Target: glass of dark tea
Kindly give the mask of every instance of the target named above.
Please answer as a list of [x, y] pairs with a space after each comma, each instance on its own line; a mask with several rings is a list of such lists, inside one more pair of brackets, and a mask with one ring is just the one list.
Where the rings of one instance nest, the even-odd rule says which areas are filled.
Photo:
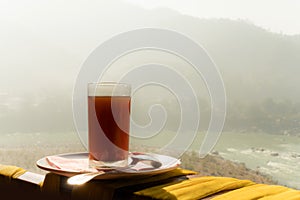
[[95, 168], [123, 167], [128, 164], [129, 136], [130, 122], [131, 89], [130, 84], [109, 82], [98, 83], [92, 83], [88, 84], [88, 137], [89, 163], [90, 167]]

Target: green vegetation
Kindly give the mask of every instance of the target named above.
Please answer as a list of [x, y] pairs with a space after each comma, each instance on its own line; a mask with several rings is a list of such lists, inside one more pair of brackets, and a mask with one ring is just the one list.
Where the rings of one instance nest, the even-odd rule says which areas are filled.
[[275, 100], [271, 98], [268, 98], [259, 103], [244, 104], [240, 103], [233, 104], [229, 104], [228, 109], [226, 121], [225, 125], [224, 130], [227, 131], [233, 130], [241, 132], [262, 132], [274, 134], [283, 134], [287, 135], [291, 134], [300, 136], [300, 103], [294, 103], [288, 100]]

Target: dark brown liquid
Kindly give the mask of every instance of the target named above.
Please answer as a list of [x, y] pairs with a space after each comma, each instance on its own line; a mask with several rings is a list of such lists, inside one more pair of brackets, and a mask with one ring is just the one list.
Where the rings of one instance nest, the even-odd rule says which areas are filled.
[[91, 159], [112, 162], [126, 159], [127, 157], [129, 145], [129, 136], [130, 114], [130, 96], [117, 96], [113, 97], [109, 96], [88, 96], [88, 110], [89, 144], [89, 155]]

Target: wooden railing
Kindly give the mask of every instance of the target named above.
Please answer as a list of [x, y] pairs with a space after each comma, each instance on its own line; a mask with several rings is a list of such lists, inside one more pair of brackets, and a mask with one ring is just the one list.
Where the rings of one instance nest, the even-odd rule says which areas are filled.
[[[127, 199], [125, 200], [152, 199], [153, 195], [163, 193], [170, 196], [174, 199], [176, 194], [183, 195], [182, 190], [185, 190], [185, 199], [191, 195], [195, 198], [195, 194], [199, 195], [199, 199], [207, 200], [216, 198], [221, 199], [226, 196], [227, 199], [239, 199], [243, 193], [243, 199], [259, 199], [263, 197], [281, 199], [300, 199], [300, 191], [282, 186], [276, 185], [258, 184], [252, 181], [225, 177], [202, 176], [198, 174], [191, 175], [192, 171], [180, 169], [176, 169], [161, 175], [156, 175], [149, 177], [114, 180], [94, 180], [86, 184], [79, 186], [72, 186], [67, 183], [67, 177], [61, 176], [51, 173], [44, 175], [29, 172], [15, 173], [14, 170], [5, 170], [5, 166], [0, 166], [0, 199], [7, 199], [11, 200], [18, 199], [28, 199], [33, 200], [37, 199], [48, 200], [69, 200], [67, 199], [84, 200], [95, 199], [108, 200], [113, 199], [118, 200]], [[145, 191], [151, 191], [151, 196], [147, 195]], [[170, 190], [169, 186], [174, 188]]]
[[[84, 199], [84, 200], [89, 199], [81, 196], [77, 196], [72, 194], [73, 186], [67, 185], [65, 177], [60, 177], [60, 183], [57, 189], [54, 185], [47, 185], [47, 181], [46, 177], [51, 180], [50, 176], [57, 176], [53, 174], [42, 175], [30, 172], [26, 172], [17, 178], [10, 178], [4, 175], [0, 175], [0, 199], [7, 199], [11, 200], [18, 199], [26, 199], [33, 200], [37, 199], [46, 200], [64, 200], [73, 199], [77, 200]], [[133, 190], [137, 189], [136, 187], [126, 188], [127, 187], [114, 191], [113, 199], [127, 199], [125, 200], [150, 199], [146, 197], [137, 196], [133, 194]], [[186, 176], [176, 177], [173, 181], [175, 180], [186, 179]], [[152, 184], [147, 184], [140, 187], [140, 189], [148, 186]], [[211, 197], [207, 197], [202, 200], [207, 200], [211, 199]], [[108, 193], [112, 191], [107, 190], [101, 190]]]

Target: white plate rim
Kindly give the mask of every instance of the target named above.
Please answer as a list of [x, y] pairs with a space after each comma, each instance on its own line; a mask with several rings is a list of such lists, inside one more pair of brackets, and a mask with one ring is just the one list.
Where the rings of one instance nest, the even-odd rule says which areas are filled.
[[[160, 168], [149, 170], [133, 172], [118, 172], [110, 173], [108, 172], [99, 176], [98, 176], [93, 179], [111, 179], [122, 178], [126, 178], [134, 176], [143, 176], [159, 174], [167, 172], [175, 169], [179, 167], [181, 163], [181, 161], [171, 156], [159, 154], [151, 153], [142, 153], [145, 154], [150, 154], [150, 155], [155, 157], [161, 161], [163, 162], [162, 158], [166, 158], [172, 161], [171, 165]], [[72, 170], [68, 171], [57, 169], [48, 164], [49, 163], [45, 160], [47, 156], [36, 161], [36, 163], [37, 167], [43, 170], [56, 174], [68, 177], [74, 176], [74, 175], [82, 173], [83, 172], [77, 172]], [[68, 153], [53, 155], [54, 156], [58, 156], [66, 158], [66, 157], [81, 158], [87, 158], [88, 156], [88, 152], [76, 152], [74, 153]]]

